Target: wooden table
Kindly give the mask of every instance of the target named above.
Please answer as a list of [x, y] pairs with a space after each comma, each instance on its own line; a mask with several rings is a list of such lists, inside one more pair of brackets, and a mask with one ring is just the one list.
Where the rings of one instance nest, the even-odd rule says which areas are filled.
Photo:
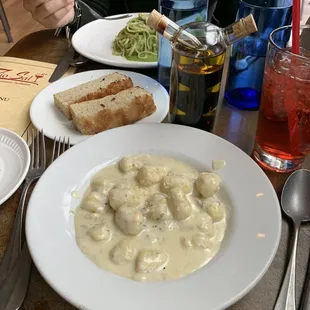
[[[232, 310], [271, 310], [275, 302], [281, 283], [283, 277], [288, 255], [289, 239], [289, 226], [286, 220], [283, 219], [282, 236], [279, 248], [275, 258], [267, 273], [255, 288], [251, 292], [235, 305], [228, 309]], [[257, 112], [241, 111], [230, 107], [223, 103], [219, 108], [217, 120], [214, 131], [214, 133], [228, 140], [236, 145], [250, 155], [252, 151], [256, 126], [257, 116]], [[67, 41], [63, 38], [57, 38], [53, 36], [53, 31], [47, 30], [31, 34], [18, 42], [5, 56], [25, 58], [53, 63], [57, 63], [61, 57], [66, 51], [67, 47]], [[68, 310], [75, 309], [55, 293], [42, 278], [36, 269], [37, 268], [33, 268], [30, 282], [29, 291], [23, 306], [21, 309], [26, 310]], [[0, 208], [0, 258], [5, 250], [9, 237], [20, 195], [20, 189]], [[297, 301], [299, 299], [307, 267], [308, 255], [310, 248], [309, 235], [310, 237], [310, 226], [305, 224], [302, 228], [299, 243], [297, 263]], [[267, 173], [277, 192], [280, 193], [282, 187], [288, 175], [281, 175], [274, 173]], [[107, 67], [105, 66], [90, 62], [78, 69], [82, 71]], [[143, 70], [142, 72], [148, 75], [153, 75], [154, 71]], [[303, 166], [310, 168], [310, 159], [308, 158]]]

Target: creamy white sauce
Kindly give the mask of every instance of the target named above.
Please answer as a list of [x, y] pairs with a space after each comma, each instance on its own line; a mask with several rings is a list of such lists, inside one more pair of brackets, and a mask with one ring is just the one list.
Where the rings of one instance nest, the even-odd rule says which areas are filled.
[[95, 175], [80, 205], [75, 212], [75, 220], [76, 240], [83, 253], [89, 257], [95, 264], [104, 269], [124, 277], [139, 281], [161, 281], [179, 278], [192, 273], [206, 264], [217, 254], [224, 236], [226, 228], [226, 207], [216, 196], [220, 183], [219, 177], [213, 173], [205, 173], [199, 174], [197, 170], [187, 164], [169, 157], [150, 155], [138, 155], [125, 158], [118, 163], [104, 168]]

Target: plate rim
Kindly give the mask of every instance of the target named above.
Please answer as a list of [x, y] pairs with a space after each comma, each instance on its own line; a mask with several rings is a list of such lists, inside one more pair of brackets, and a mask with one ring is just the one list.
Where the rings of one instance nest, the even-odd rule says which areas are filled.
[[[148, 62], [130, 61], [125, 58], [122, 58], [124, 62], [118, 62], [104, 58], [85, 52], [85, 50], [79, 48], [79, 43], [77, 43], [79, 39], [83, 32], [92, 27], [96, 24], [100, 25], [98, 24], [109, 22], [104, 18], [100, 18], [102, 19], [97, 19], [86, 24], [81, 27], [73, 34], [72, 39], [72, 44], [74, 48], [78, 53], [87, 58], [94, 61], [99, 63], [104, 64], [115, 67], [142, 69], [143, 68], [155, 68], [158, 66], [158, 62]], [[121, 20], [129, 20], [133, 18], [139, 14], [150, 14], [150, 12], [135, 12], [131, 13], [127, 13], [133, 16], [131, 16]], [[110, 18], [119, 17], [125, 14], [116, 14], [114, 15], [106, 16], [106, 18]]]
[[[113, 69], [97, 69], [91, 70], [81, 72], [65, 77], [54, 82], [50, 84], [41, 90], [34, 98], [31, 103], [30, 107], [29, 116], [30, 114], [30, 119], [35, 128], [39, 130], [43, 129], [44, 131], [44, 135], [50, 139], [54, 139], [55, 135], [51, 134], [42, 128], [38, 126], [37, 117], [33, 117], [34, 113], [34, 103], [37, 104], [38, 97], [42, 95], [47, 89], [52, 89], [55, 85], [60, 85], [69, 80], [78, 76], [97, 74], [109, 74], [112, 72], [118, 72], [122, 74], [129, 75], [134, 75], [144, 79], [148, 80], [153, 83], [156, 83], [157, 85], [162, 91], [165, 95], [167, 100], [167, 104], [165, 106], [165, 112], [166, 112], [165, 116], [160, 118], [160, 120], [155, 123], [162, 123], [167, 116], [169, 111], [169, 95], [166, 89], [157, 81], [151, 77], [144, 74], [138, 72], [120, 69], [121, 70]], [[80, 138], [76, 137], [76, 142], [71, 140], [70, 143], [71, 145], [75, 145], [80, 143], [89, 138], [95, 135], [82, 135], [81, 133]], [[123, 127], [125, 126], [120, 126]]]
[[[268, 261], [264, 262], [264, 266], [256, 277], [253, 274], [253, 281], [244, 288], [240, 293], [229, 300], [226, 301], [226, 303], [221, 305], [221, 308], [214, 308], [214, 310], [222, 309], [222, 307], [226, 308], [234, 304], [241, 299], [246, 295], [257, 285], [268, 270], [276, 255], [280, 242], [281, 237], [282, 221], [280, 205], [277, 195], [270, 181], [264, 172], [257, 167], [255, 168], [262, 178], [270, 190], [272, 195], [275, 200], [276, 204], [275, 208], [277, 215], [278, 226], [274, 225], [276, 234], [276, 238], [274, 246], [268, 258]], [[73, 300], [60, 290], [46, 277], [45, 273], [37, 263], [35, 257], [34, 262], [43, 277], [52, 288], [63, 298], [73, 305], [80, 309], [92, 309], [87, 306], [79, 304], [76, 300], [77, 299]], [[208, 132], [203, 132], [206, 134], [214, 137], [220, 140], [229, 146], [234, 148], [248, 156], [249, 161], [253, 164], [257, 165], [253, 159], [249, 155], [232, 143], [226, 140], [221, 137]], [[198, 129], [185, 126], [178, 125], [172, 124], [136, 124], [134, 125], [130, 125], [113, 129], [114, 131], [118, 130], [122, 130], [126, 127], [131, 126], [164, 126], [168, 127], [172, 126], [177, 127], [183, 127], [192, 130], [203, 131]], [[26, 223], [26, 237], [29, 244], [29, 234], [28, 230], [30, 226], [28, 222], [30, 221], [27, 212]], [[29, 202], [29, 206], [31, 204], [34, 196], [40, 189], [38, 185], [34, 190], [33, 194]], [[89, 139], [84, 141], [83, 143], [89, 143]], [[31, 254], [34, 248], [30, 247]], [[166, 282], [160, 282], [163, 283], [169, 283], [170, 281]], [[83, 146], [78, 146], [81, 148]], [[103, 135], [104, 133], [99, 134]]]
[[25, 179], [29, 169], [30, 165], [30, 159], [31, 159], [29, 147], [22, 137], [20, 136], [16, 133], [6, 128], [4, 128], [0, 127], [0, 133], [2, 132], [7, 133], [13, 136], [17, 140], [21, 143], [24, 148], [25, 160], [25, 164], [23, 168], [23, 171], [20, 178], [13, 188], [1, 199], [0, 200], [0, 207], [14, 194]]

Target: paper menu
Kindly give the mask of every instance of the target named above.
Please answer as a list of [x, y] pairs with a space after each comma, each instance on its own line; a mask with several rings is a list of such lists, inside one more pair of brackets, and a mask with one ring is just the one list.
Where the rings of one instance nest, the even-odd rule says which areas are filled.
[[[32, 101], [39, 92], [50, 84], [48, 81], [56, 66], [57, 65], [18, 58], [6, 57], [0, 57], [0, 127], [2, 127], [13, 131], [22, 136], [26, 130], [30, 123], [30, 119], [29, 112]], [[70, 68], [64, 76], [70, 75], [74, 73], [74, 69]]]

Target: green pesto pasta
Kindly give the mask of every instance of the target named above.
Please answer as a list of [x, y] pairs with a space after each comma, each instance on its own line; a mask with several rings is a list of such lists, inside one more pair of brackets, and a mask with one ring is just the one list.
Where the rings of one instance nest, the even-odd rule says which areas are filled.
[[138, 17], [132, 19], [127, 23], [126, 27], [121, 30], [118, 34], [113, 43], [113, 55], [122, 56], [128, 60], [135, 61], [156, 62], [158, 57], [158, 44], [156, 31], [152, 29], [146, 25], [147, 15], [139, 14]]

